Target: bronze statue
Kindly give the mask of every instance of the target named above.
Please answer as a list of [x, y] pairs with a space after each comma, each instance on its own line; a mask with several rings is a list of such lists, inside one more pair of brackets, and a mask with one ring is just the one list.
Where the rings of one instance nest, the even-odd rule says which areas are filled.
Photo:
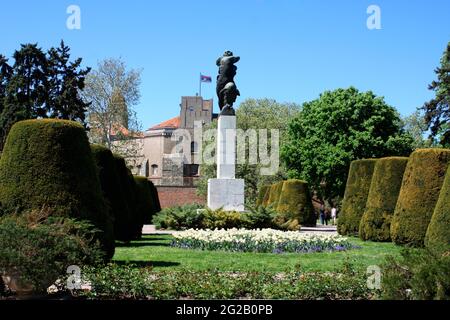
[[217, 59], [216, 64], [219, 68], [219, 73], [217, 77], [217, 85], [216, 90], [219, 101], [220, 115], [235, 115], [235, 111], [233, 108], [233, 104], [236, 100], [240, 93], [234, 81], [234, 77], [236, 74], [237, 67], [234, 64], [240, 60], [240, 57], [235, 57], [231, 51], [226, 51], [223, 56]]

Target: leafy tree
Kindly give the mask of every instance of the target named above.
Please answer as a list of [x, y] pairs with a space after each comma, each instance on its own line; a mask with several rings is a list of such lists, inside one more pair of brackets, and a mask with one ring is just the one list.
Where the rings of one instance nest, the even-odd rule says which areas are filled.
[[416, 110], [415, 112], [408, 116], [402, 119], [404, 129], [406, 133], [410, 134], [414, 141], [413, 146], [414, 149], [431, 147], [433, 142], [429, 139], [425, 139], [424, 137], [427, 130], [427, 124], [421, 110]]
[[92, 71], [86, 78], [86, 85], [82, 94], [85, 101], [91, 103], [88, 107], [88, 120], [90, 128], [89, 137], [92, 142], [102, 145], [126, 158], [138, 157], [141, 147], [135, 138], [140, 130], [140, 125], [133, 107], [139, 102], [140, 96], [139, 88], [141, 80], [141, 71], [133, 69], [127, 70], [125, 62], [120, 59], [115, 59], [111, 58], [99, 62], [97, 69]]
[[[279, 103], [272, 99], [248, 99], [240, 104], [236, 111], [238, 129], [246, 130], [251, 129], [268, 129], [268, 145], [271, 146], [270, 133], [270, 129], [277, 129], [280, 133], [280, 145], [287, 139], [286, 130], [289, 120], [299, 112], [300, 106], [293, 103]], [[270, 176], [262, 175], [260, 170], [262, 166], [260, 163], [256, 164], [251, 164], [247, 161], [244, 163], [236, 165], [236, 177], [245, 180], [245, 195], [246, 205], [251, 207], [255, 204], [257, 197], [259, 187], [266, 184], [271, 184], [284, 178], [284, 168], [280, 167], [278, 173]], [[216, 165], [201, 164], [201, 178], [198, 188], [198, 194], [206, 196], [207, 192], [207, 180], [216, 176]], [[205, 129], [217, 129], [217, 123], [213, 122], [209, 127], [205, 127]], [[250, 151], [248, 142], [245, 145], [245, 153], [248, 157]], [[207, 145], [212, 142], [206, 141]]]
[[320, 198], [330, 200], [343, 195], [347, 178], [350, 162], [357, 159], [374, 158], [397, 155], [409, 155], [412, 149], [412, 139], [410, 135], [403, 132], [399, 115], [394, 108], [386, 104], [382, 97], [377, 97], [371, 92], [360, 92], [353, 87], [324, 92], [318, 99], [304, 103], [301, 112], [289, 123], [287, 143], [282, 146], [281, 156], [288, 170], [289, 177], [302, 179], [308, 181], [313, 189]]
[[437, 75], [437, 80], [432, 81], [428, 88], [435, 92], [435, 97], [428, 102], [426, 102], [422, 108], [425, 112], [425, 120], [431, 132], [430, 137], [433, 139], [437, 139], [442, 145], [446, 147], [450, 145], [450, 110], [449, 106], [450, 100], [450, 41], [440, 61], [441, 65], [434, 71]]

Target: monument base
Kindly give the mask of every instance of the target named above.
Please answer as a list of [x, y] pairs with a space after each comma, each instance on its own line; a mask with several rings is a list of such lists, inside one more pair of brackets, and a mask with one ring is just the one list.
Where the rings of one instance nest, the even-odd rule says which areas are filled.
[[221, 208], [228, 211], [244, 211], [244, 179], [208, 179], [208, 193], [207, 204], [209, 208], [215, 210]]

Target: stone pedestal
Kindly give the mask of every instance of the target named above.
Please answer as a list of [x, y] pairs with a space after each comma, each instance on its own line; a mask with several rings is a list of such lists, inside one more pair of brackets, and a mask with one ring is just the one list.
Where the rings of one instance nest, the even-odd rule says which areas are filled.
[[217, 209], [223, 207], [224, 210], [229, 210], [244, 211], [244, 179], [235, 179], [236, 144], [236, 116], [230, 116], [220, 115], [218, 122], [217, 149], [216, 148], [217, 157], [216, 161], [217, 165], [217, 179], [208, 179], [208, 195], [207, 204], [210, 209]]

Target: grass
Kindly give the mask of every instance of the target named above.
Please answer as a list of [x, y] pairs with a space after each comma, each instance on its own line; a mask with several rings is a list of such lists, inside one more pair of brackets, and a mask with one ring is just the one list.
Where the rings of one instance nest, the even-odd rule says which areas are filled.
[[171, 235], [147, 235], [138, 241], [134, 241], [129, 244], [117, 244], [114, 262], [123, 264], [132, 263], [140, 267], [151, 266], [156, 270], [180, 270], [185, 269], [195, 271], [209, 270], [230, 271], [273, 271], [277, 272], [298, 269], [305, 271], [316, 271], [329, 272], [341, 270], [344, 265], [349, 262], [358, 269], [365, 269], [368, 265], [380, 265], [388, 255], [399, 256], [401, 248], [391, 243], [364, 242], [357, 238], [351, 238], [351, 242], [361, 248], [343, 252], [298, 254], [244, 253], [238, 253], [214, 251], [189, 250], [170, 247]]

